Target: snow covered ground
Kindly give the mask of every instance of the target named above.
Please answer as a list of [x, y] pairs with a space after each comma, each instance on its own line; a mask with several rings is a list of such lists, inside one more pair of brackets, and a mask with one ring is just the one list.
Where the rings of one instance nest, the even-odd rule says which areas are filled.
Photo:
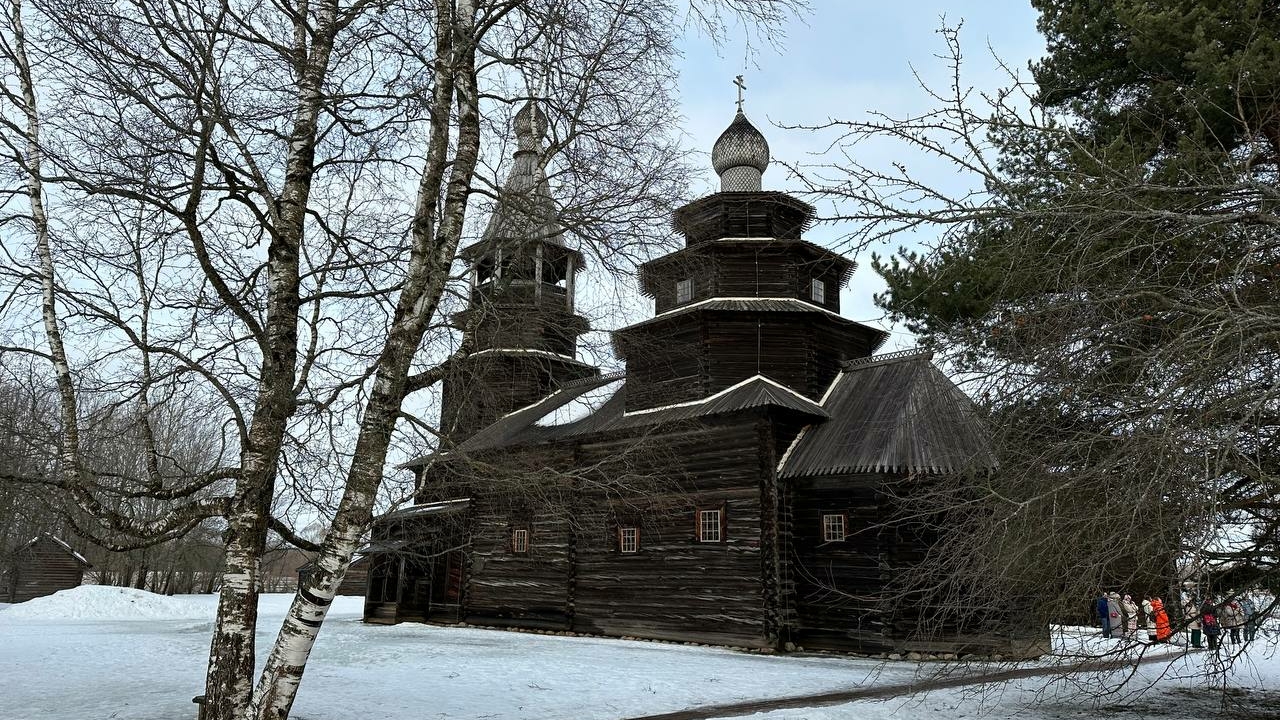
[[[417, 720], [425, 718], [616, 719], [705, 705], [927, 680], [951, 664], [892, 662], [830, 656], [762, 656], [710, 648], [417, 625], [373, 626], [360, 623], [361, 598], [339, 598], [322, 634], [293, 713], [300, 720]], [[215, 599], [211, 596], [162, 597], [139, 591], [87, 586], [0, 610], [0, 720], [152, 720], [195, 717], [191, 697], [200, 693]], [[1119, 677], [1094, 673], [1063, 680], [1032, 678], [989, 686], [939, 691], [911, 697], [755, 715], [760, 720], [812, 720], [928, 717], [944, 711], [952, 718], [1097, 718], [1098, 709], [1086, 695], [1101, 683], [1119, 684]], [[1201, 653], [1179, 661], [1142, 666], [1132, 687], [1155, 687], [1140, 698], [1128, 689], [1102, 700], [1102, 707], [1132, 705], [1131, 710], [1103, 710], [1109, 719], [1215, 717], [1224, 693], [1207, 686], [1199, 671], [1209, 655]], [[1280, 686], [1280, 663], [1274, 645], [1258, 643], [1236, 662], [1229, 676], [1234, 698], [1256, 705]], [[263, 598], [260, 648], [268, 646], [287, 606], [288, 595], [268, 595]], [[1095, 643], [1068, 633], [1064, 646]]]

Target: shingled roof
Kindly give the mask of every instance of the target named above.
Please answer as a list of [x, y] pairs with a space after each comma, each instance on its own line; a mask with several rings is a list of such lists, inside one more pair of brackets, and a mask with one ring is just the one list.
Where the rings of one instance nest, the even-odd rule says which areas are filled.
[[904, 352], [848, 361], [824, 397], [823, 406], [831, 420], [806, 427], [780, 462], [780, 478], [846, 473], [877, 472], [945, 473], [995, 469], [998, 463], [972, 401], [932, 364], [930, 352]]
[[[528, 445], [606, 431], [694, 419], [767, 406], [791, 411], [816, 420], [825, 419], [828, 413], [817, 403], [770, 379], [756, 375], [703, 399], [629, 412], [625, 410], [626, 389], [624, 373], [615, 373], [566, 384], [561, 390], [538, 402], [507, 415], [462, 443], [457, 450], [464, 453], [518, 445]], [[557, 410], [595, 390], [605, 389], [612, 384], [617, 386], [602, 404], [587, 414], [560, 424], [546, 424]], [[403, 467], [412, 467], [429, 463], [434, 456], [426, 456], [406, 463]]]

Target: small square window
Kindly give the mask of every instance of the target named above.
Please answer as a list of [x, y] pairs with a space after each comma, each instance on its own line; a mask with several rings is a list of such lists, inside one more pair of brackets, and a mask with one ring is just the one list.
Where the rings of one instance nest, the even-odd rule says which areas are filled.
[[825, 304], [825, 281], [818, 279], [812, 279], [811, 284], [811, 299], [816, 303], [821, 304]]
[[626, 554], [637, 553], [639, 549], [639, 529], [636, 527], [620, 527], [618, 531], [618, 542], [619, 552]]
[[841, 542], [845, 540], [846, 536], [846, 523], [844, 514], [824, 514], [822, 517], [822, 524], [823, 538], [824, 542]]
[[517, 528], [512, 530], [511, 545], [511, 550], [513, 553], [522, 554], [528, 553], [529, 549], [529, 530], [526, 528]]
[[676, 303], [686, 303], [693, 299], [693, 283], [691, 279], [684, 279], [676, 282]]
[[698, 541], [706, 543], [717, 543], [722, 541], [723, 537], [722, 527], [723, 519], [723, 511], [719, 509], [711, 510], [698, 510]]

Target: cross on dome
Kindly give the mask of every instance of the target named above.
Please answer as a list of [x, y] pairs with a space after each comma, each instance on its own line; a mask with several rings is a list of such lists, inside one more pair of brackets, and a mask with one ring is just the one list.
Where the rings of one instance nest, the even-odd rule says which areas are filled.
[[745, 86], [742, 75], [737, 75], [734, 82], [738, 89], [737, 112], [729, 127], [719, 136], [712, 150], [712, 164], [721, 181], [721, 192], [759, 192], [762, 188], [762, 174], [767, 168], [770, 156], [769, 146], [763, 135], [747, 118], [743, 111], [743, 93]]

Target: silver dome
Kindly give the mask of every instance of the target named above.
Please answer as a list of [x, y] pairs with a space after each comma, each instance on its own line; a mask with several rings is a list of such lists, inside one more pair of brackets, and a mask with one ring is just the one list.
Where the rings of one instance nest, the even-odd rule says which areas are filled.
[[759, 191], [762, 187], [761, 182], [763, 173], [767, 168], [770, 156], [769, 146], [764, 136], [747, 118], [740, 109], [733, 121], [717, 140], [712, 151], [712, 164], [721, 180], [721, 192]]
[[546, 116], [533, 100], [529, 100], [516, 114], [513, 123], [517, 141], [517, 151], [525, 151], [540, 152], [542, 140], [546, 137], [548, 126]]

